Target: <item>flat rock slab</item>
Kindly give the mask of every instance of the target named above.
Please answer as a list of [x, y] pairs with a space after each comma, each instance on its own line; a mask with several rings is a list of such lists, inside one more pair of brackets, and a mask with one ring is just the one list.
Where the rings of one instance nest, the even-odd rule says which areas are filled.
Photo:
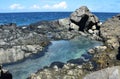
[[120, 79], [120, 66], [116, 66], [114, 67], [108, 68], [98, 71], [92, 73], [85, 76], [84, 79]]

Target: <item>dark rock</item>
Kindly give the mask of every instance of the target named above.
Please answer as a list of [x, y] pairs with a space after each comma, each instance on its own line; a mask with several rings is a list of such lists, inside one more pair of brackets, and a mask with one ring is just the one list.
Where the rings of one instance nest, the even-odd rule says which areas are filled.
[[4, 73], [2, 73], [0, 79], [12, 79], [12, 74], [8, 72]]
[[53, 62], [50, 66], [50, 68], [52, 68], [56, 65], [58, 68], [62, 68], [64, 65], [64, 63], [60, 62]]
[[12, 74], [8, 71], [2, 68], [2, 65], [0, 65], [0, 79], [12, 79]]
[[118, 49], [118, 54], [116, 55], [116, 59], [119, 60], [120, 60], [120, 46]]
[[85, 60], [91, 59], [92, 57], [92, 55], [88, 54], [82, 54], [81, 58], [82, 57], [84, 57]]
[[81, 58], [77, 58], [79, 59], [72, 59], [66, 62], [68, 63], [79, 64], [80, 65], [86, 62]]

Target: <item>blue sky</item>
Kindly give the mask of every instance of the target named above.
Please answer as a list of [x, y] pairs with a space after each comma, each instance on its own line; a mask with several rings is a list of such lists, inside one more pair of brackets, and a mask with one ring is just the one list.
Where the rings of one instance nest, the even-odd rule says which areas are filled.
[[83, 5], [88, 7], [92, 12], [120, 12], [120, 0], [0, 0], [0, 13], [7, 12], [42, 12], [57, 11], [73, 11], [81, 6], [83, 6]]

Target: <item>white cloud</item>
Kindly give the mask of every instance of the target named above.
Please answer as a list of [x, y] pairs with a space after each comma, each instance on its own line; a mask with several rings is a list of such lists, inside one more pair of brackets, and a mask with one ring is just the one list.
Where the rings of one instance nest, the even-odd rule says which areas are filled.
[[10, 7], [11, 10], [20, 9], [24, 9], [25, 7], [20, 4], [14, 4], [10, 5]]
[[35, 4], [30, 8], [33, 9], [40, 9], [40, 6]]
[[66, 9], [67, 7], [67, 3], [64, 1], [61, 2], [56, 4], [51, 5], [47, 5], [49, 4], [43, 6], [43, 8], [48, 9]]

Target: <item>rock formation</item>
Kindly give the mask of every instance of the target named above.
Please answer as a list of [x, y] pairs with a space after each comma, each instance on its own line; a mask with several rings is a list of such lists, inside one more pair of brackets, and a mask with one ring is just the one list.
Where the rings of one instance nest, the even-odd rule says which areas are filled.
[[89, 35], [89, 34], [93, 36], [93, 38], [98, 39], [99, 39], [98, 34], [99, 36], [99, 21], [98, 17], [91, 13], [87, 7], [85, 6], [83, 6], [81, 7], [71, 14], [70, 17], [61, 19], [54, 21], [43, 21], [31, 24], [28, 28], [29, 29], [38, 33], [41, 33], [46, 35], [53, 39], [71, 39], [75, 37], [76, 36], [80, 36], [82, 31], [83, 32], [84, 32]]
[[83, 6], [81, 7], [71, 14], [70, 19], [72, 23], [76, 24], [79, 28], [78, 30], [83, 31], [88, 31], [89, 29], [96, 30], [98, 26], [97, 25], [98, 21], [99, 23], [98, 17], [91, 13], [89, 10], [86, 6]]
[[106, 21], [101, 25], [100, 32], [101, 37], [103, 38], [107, 46], [111, 48], [112, 49], [118, 49], [120, 40], [120, 14], [118, 14], [118, 15], [111, 18]]
[[26, 58], [32, 54], [34, 54], [38, 53], [44, 49], [44, 48], [49, 42], [45, 36], [41, 34], [37, 34], [37, 33], [22, 29], [21, 29], [14, 24], [9, 24], [7, 25], [1, 25], [0, 28], [0, 63], [9, 63], [18, 61], [23, 59]]
[[[100, 23], [99, 22], [98, 18], [94, 15], [90, 13], [89, 9], [87, 7], [83, 6], [71, 14], [70, 18], [60, 20], [59, 24], [60, 23], [63, 26], [67, 26], [65, 27], [69, 29], [69, 31], [75, 30], [73, 31], [83, 31], [84, 33], [88, 33], [93, 36], [95, 36], [97, 35], [101, 37], [104, 44], [102, 45], [104, 46], [98, 46], [92, 49], [88, 50], [89, 53], [93, 55], [92, 56], [89, 61], [85, 62], [79, 61], [83, 63], [79, 63], [81, 64], [75, 63], [73, 64], [70, 60], [69, 62], [71, 63], [67, 63], [61, 68], [60, 68], [56, 65], [51, 68], [50, 67], [46, 68], [43, 69], [37, 72], [35, 73], [37, 74], [33, 74], [28, 78], [31, 79], [59, 79], [57, 78], [64, 79], [119, 79], [120, 77], [120, 44], [119, 46], [120, 40], [120, 15], [115, 16], [109, 19], [102, 24]], [[66, 22], [66, 24], [63, 23]], [[92, 71], [96, 71], [97, 72], [95, 72]], [[76, 60], [71, 60], [74, 61]], [[104, 70], [99, 70], [102, 69]], [[79, 60], [78, 58], [77, 60]]]
[[92, 73], [85, 76], [83, 79], [119, 79], [120, 77], [120, 66], [116, 66], [114, 67], [108, 68], [98, 71]]

